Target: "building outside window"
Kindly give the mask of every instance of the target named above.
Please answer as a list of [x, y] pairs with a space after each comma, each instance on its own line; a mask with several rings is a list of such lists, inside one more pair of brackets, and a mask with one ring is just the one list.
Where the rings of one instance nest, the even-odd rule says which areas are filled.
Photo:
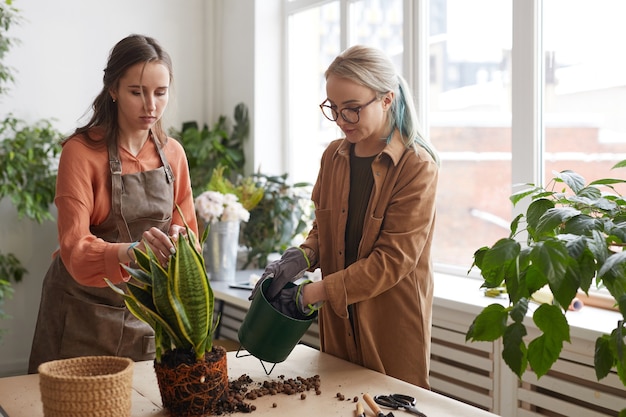
[[[379, 47], [389, 54], [401, 73], [410, 81], [414, 74], [405, 73], [416, 52], [403, 46], [416, 44], [415, 35], [425, 28], [417, 27], [413, 6], [428, 14], [428, 63], [413, 71], [428, 72], [428, 91], [416, 91], [427, 108], [421, 109], [426, 118], [422, 123], [442, 158], [433, 257], [438, 269], [466, 274], [472, 262], [475, 250], [508, 235], [513, 209], [508, 197], [514, 190], [515, 178], [524, 178], [524, 182], [545, 183], [557, 171], [571, 169], [583, 175], [588, 181], [606, 177], [626, 178], [626, 171], [609, 171], [615, 163], [626, 158], [626, 59], [620, 51], [626, 28], [617, 20], [626, 13], [626, 3], [620, 0], [600, 0], [591, 4], [584, 0], [537, 0], [538, 12], [515, 16], [513, 0], [367, 0], [301, 1], [286, 1], [288, 86], [286, 110], [290, 177], [295, 181], [315, 181], [322, 151], [330, 141], [341, 136], [339, 129], [323, 117], [317, 106], [326, 98], [323, 72], [335, 56], [348, 46], [359, 43]], [[537, 39], [536, 62], [514, 62], [512, 49], [516, 40]], [[539, 123], [537, 136], [514, 131], [512, 120], [528, 110]], [[512, 88], [516, 77], [524, 76], [529, 71], [537, 71], [537, 88]], [[512, 104], [533, 102], [529, 110]], [[516, 151], [535, 146], [538, 153]]]

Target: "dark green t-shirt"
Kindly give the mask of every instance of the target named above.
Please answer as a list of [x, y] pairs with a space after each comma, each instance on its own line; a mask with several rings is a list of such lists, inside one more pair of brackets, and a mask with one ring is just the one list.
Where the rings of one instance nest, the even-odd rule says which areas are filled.
[[350, 152], [350, 186], [347, 223], [345, 238], [346, 245], [345, 254], [345, 267], [347, 267], [357, 260], [359, 245], [362, 235], [364, 220], [373, 186], [373, 177], [371, 165], [376, 156], [364, 157], [359, 157], [354, 154], [354, 144]]

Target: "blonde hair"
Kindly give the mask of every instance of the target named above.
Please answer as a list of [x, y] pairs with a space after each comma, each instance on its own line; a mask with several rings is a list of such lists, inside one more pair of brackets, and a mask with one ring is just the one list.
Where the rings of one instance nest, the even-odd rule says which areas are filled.
[[426, 150], [439, 165], [440, 160], [432, 144], [422, 135], [411, 91], [405, 79], [397, 73], [391, 60], [381, 51], [375, 48], [361, 45], [356, 45], [347, 49], [335, 58], [325, 72], [326, 79], [333, 74], [369, 88], [374, 91], [379, 98], [391, 91], [394, 91], [394, 99], [391, 106], [388, 119], [390, 134], [387, 141], [391, 139], [392, 132], [397, 128], [406, 147], [420, 146]]

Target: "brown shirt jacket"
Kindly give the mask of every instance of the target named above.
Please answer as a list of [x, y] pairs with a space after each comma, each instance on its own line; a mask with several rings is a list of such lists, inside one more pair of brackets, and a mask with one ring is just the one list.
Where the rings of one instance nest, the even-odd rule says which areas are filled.
[[[357, 261], [344, 270], [345, 234], [348, 205], [350, 174], [349, 157], [350, 143], [342, 139], [332, 141], [322, 156], [320, 171], [311, 196], [316, 208], [313, 227], [303, 245], [316, 253], [317, 264], [311, 269], [320, 268], [328, 298], [319, 315], [321, 346], [323, 351], [375, 370], [423, 387], [428, 388], [433, 284], [431, 249], [435, 216], [435, 199], [438, 175], [438, 166], [424, 149], [418, 146], [418, 152], [404, 147], [396, 132], [392, 140], [375, 159], [372, 165], [374, 185], [365, 217]], [[348, 307], [353, 304], [353, 328], [348, 317]]]

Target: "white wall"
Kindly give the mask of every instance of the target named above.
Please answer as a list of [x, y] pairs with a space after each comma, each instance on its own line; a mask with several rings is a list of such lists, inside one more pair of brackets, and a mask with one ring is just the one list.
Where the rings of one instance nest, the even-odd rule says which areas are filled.
[[[224, 98], [213, 96], [207, 88], [214, 76], [207, 54], [215, 52], [212, 44], [206, 41], [214, 35], [208, 32], [212, 25], [214, 1], [201, 0], [172, 1], [168, 0], [118, 0], [96, 1], [74, 0], [14, 0], [14, 6], [21, 10], [25, 21], [11, 33], [21, 41], [7, 57], [6, 62], [17, 71], [15, 84], [7, 97], [2, 97], [0, 103], [0, 117], [4, 117], [9, 113], [31, 122], [41, 118], [54, 119], [53, 126], [65, 133], [72, 131], [89, 107], [96, 94], [100, 91], [104, 66], [110, 50], [117, 41], [131, 33], [140, 33], [155, 37], [168, 50], [174, 62], [175, 86], [165, 120], [165, 126], [179, 127], [183, 120], [211, 121], [211, 114], [232, 114], [231, 102], [225, 108], [219, 107]], [[11, 319], [0, 321], [0, 327], [6, 330], [0, 345], [0, 376], [25, 372], [39, 303], [42, 281], [57, 243], [56, 224], [52, 222], [41, 225], [28, 221], [19, 221], [12, 205], [6, 199], [0, 202], [0, 251], [15, 254], [29, 271], [23, 282], [14, 285], [15, 296], [5, 304], [5, 311], [12, 315]]]
[[[184, 120], [214, 123], [221, 114], [231, 118], [236, 103], [243, 102], [249, 107], [251, 126], [250, 140], [245, 145], [246, 173], [260, 169], [267, 174], [283, 174], [286, 168], [282, 155], [284, 133], [280, 108], [283, 95], [283, 80], [281, 51], [283, 35], [281, 0], [113, 0], [101, 1], [69, 0], [14, 0], [14, 6], [21, 10], [25, 21], [11, 33], [21, 41], [7, 57], [6, 63], [17, 70], [16, 83], [7, 97], [0, 97], [0, 118], [12, 112], [18, 118], [33, 122], [39, 119], [54, 119], [53, 125], [63, 133], [69, 133], [81, 122], [93, 99], [101, 89], [102, 73], [109, 51], [117, 41], [131, 33], [139, 33], [155, 37], [171, 55], [174, 63], [175, 82], [169, 106], [164, 117], [164, 127], [179, 127]], [[52, 221], [42, 225], [20, 220], [9, 201], [0, 201], [0, 251], [14, 253], [30, 271], [23, 282], [14, 285], [15, 297], [5, 303], [5, 311], [14, 317], [0, 323], [6, 332], [0, 344], [0, 376], [25, 372], [40, 299], [41, 284], [57, 244], [56, 224]]]

